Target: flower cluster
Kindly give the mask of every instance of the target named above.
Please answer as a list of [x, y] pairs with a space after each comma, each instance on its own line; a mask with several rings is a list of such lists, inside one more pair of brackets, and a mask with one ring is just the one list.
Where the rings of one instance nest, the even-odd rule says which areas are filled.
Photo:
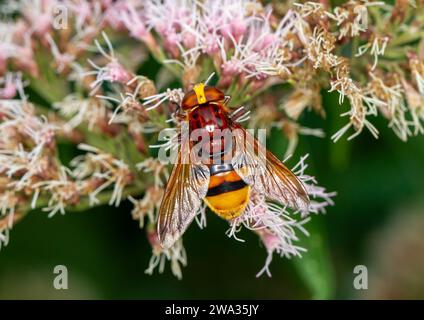
[[[412, 9], [402, 2], [398, 2], [393, 6], [378, 1], [352, 0], [340, 6], [332, 8], [320, 2], [295, 3], [292, 8], [278, 14], [284, 15], [280, 20], [270, 7], [256, 1], [147, 1], [142, 5], [128, 5], [131, 18], [137, 17], [137, 23], [124, 23], [132, 36], [142, 31], [144, 36], [141, 40], [149, 33], [148, 42], [152, 44], [152, 34], [158, 36], [164, 52], [152, 51], [166, 63], [179, 65], [184, 87], [196, 82], [203, 70], [213, 68], [219, 75], [219, 85], [230, 89], [232, 95], [237, 102], [244, 103], [261, 91], [277, 83], [286, 82], [295, 84], [296, 90], [318, 90], [322, 88], [338, 92], [342, 104], [346, 96], [350, 105], [350, 110], [340, 115], [348, 118], [348, 123], [331, 137], [336, 141], [352, 128], [354, 132], [348, 139], [356, 137], [366, 128], [377, 138], [378, 131], [368, 118], [379, 114], [388, 119], [390, 128], [403, 140], [420, 132], [422, 127], [422, 111], [410, 102], [414, 87], [422, 91], [422, 71], [419, 66], [420, 58], [404, 50], [400, 45], [414, 41], [419, 50], [419, 36], [411, 36], [417, 27], [421, 35], [422, 29], [418, 19], [412, 28], [405, 24], [402, 28], [398, 28], [398, 21], [393, 18], [403, 11], [402, 21], [406, 20]], [[322, 107], [317, 99], [307, 102], [306, 96], [302, 109], [298, 109], [297, 116], [307, 107], [312, 107], [323, 113]], [[348, 46], [352, 46], [350, 59], [343, 54]], [[410, 62], [405, 74], [401, 65], [405, 61]], [[395, 64], [384, 60], [385, 56], [389, 59], [395, 57]], [[283, 99], [284, 103], [299, 105], [294, 101]], [[299, 99], [294, 94], [292, 99]]]
[[47, 120], [46, 116], [38, 116], [33, 105], [24, 98], [16, 100], [0, 100], [1, 111], [0, 130], [1, 134], [0, 145], [0, 177], [2, 194], [0, 208], [2, 220], [8, 222], [1, 225], [1, 231], [12, 228], [13, 224], [30, 210], [39, 207], [48, 212], [50, 217], [59, 212], [64, 214], [67, 206], [76, 206], [81, 203], [81, 198], [86, 197], [91, 205], [98, 203], [97, 196], [105, 189], [113, 185], [112, 193], [110, 197], [110, 204], [119, 205], [124, 188], [132, 183], [132, 175], [127, 165], [121, 160], [109, 154], [87, 145], [80, 145], [80, 149], [87, 152], [75, 158], [70, 162], [71, 168], [64, 167], [58, 158], [56, 142], [58, 127]]

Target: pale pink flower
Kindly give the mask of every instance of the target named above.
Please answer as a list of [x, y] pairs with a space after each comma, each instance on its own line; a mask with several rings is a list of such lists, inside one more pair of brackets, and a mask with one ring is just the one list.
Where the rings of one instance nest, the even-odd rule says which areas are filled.
[[101, 46], [97, 40], [95, 40], [96, 47], [99, 51], [108, 61], [106, 65], [102, 67], [99, 66], [89, 59], [88, 61], [91, 66], [96, 70], [92, 71], [88, 71], [83, 73], [84, 76], [91, 75], [96, 75], [96, 80], [89, 85], [92, 89], [91, 94], [95, 93], [104, 81], [115, 83], [126, 84], [134, 78], [134, 75], [129, 71], [121, 64], [120, 64], [115, 56], [114, 51], [109, 39], [103, 31], [102, 33], [103, 38], [108, 48], [109, 53], [106, 52]]
[[285, 205], [268, 202], [264, 195], [252, 192], [250, 201], [243, 214], [230, 222], [230, 228], [226, 234], [240, 241], [245, 241], [237, 238], [237, 234], [241, 229], [241, 225], [258, 234], [267, 251], [267, 257], [265, 265], [256, 276], [259, 276], [266, 272], [269, 277], [270, 275], [269, 267], [274, 253], [282, 257], [298, 257], [307, 250], [295, 244], [299, 239], [297, 232], [307, 235], [309, 235], [304, 226], [310, 219], [309, 215], [312, 213], [321, 213], [325, 212], [326, 207], [334, 204], [332, 198], [337, 194], [334, 192], [327, 192], [324, 188], [317, 185], [315, 179], [309, 176], [304, 173], [307, 167], [305, 161], [308, 156], [303, 156], [292, 170], [304, 185], [310, 198], [310, 203], [307, 211], [298, 211], [294, 212]]
[[23, 90], [24, 82], [23, 84], [22, 75], [19, 73], [7, 73], [5, 76], [0, 78], [0, 99], [11, 99], [15, 97], [21, 89], [22, 90]]
[[125, 26], [129, 31], [131, 36], [137, 39], [142, 40], [146, 40], [150, 33], [147, 29], [144, 20], [141, 15], [136, 9], [135, 6], [130, 3], [128, 3], [126, 7], [122, 9], [121, 14], [121, 19]]
[[[45, 155], [55, 147], [55, 134], [56, 126], [48, 123], [46, 119], [35, 115], [34, 107], [23, 98], [22, 100], [2, 100], [0, 103], [2, 115], [0, 125], [0, 170], [10, 178], [16, 177], [12, 184], [15, 190], [21, 190], [26, 187], [30, 187], [32, 177], [37, 176], [43, 176], [47, 169], [48, 164], [45, 160]], [[24, 146], [23, 141], [26, 141]]]
[[99, 1], [81, 0], [65, 0], [63, 4], [75, 20], [75, 28], [79, 31], [83, 29], [86, 24], [90, 24], [91, 21], [98, 15], [101, 10], [101, 4]]
[[45, 36], [51, 29], [53, 22], [54, 17], [53, 10], [55, 6], [59, 6], [61, 3], [56, 0], [20, 0], [21, 11], [22, 14], [25, 18], [30, 26], [30, 29], [36, 34], [41, 37]]
[[74, 55], [64, 52], [66, 53], [61, 53], [58, 48], [52, 37], [48, 34], [46, 37], [47, 42], [49, 43], [52, 54], [55, 59], [57, 66], [57, 70], [59, 73], [65, 70], [65, 68], [71, 66], [74, 61], [75, 61], [76, 57]]
[[21, 22], [16, 23], [12, 22], [0, 22], [0, 74], [7, 72], [7, 64], [9, 61], [13, 61], [14, 65], [20, 70], [29, 72], [32, 76], [38, 75], [38, 67], [35, 61], [31, 41], [31, 32], [27, 30], [23, 31], [21, 29]]
[[126, 0], [117, 0], [119, 1], [105, 0], [103, 6], [105, 10], [104, 15], [104, 21], [112, 28], [116, 30], [121, 30], [119, 31], [125, 30], [126, 26], [122, 18], [122, 12], [126, 10], [129, 5], [135, 5], [138, 1]]

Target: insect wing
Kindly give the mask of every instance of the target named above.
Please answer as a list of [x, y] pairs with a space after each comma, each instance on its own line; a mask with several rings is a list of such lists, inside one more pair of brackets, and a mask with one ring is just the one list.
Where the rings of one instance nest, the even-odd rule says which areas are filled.
[[202, 164], [182, 163], [181, 158], [181, 150], [178, 155], [178, 161], [174, 166], [171, 175], [167, 184], [164, 196], [159, 210], [158, 227], [158, 234], [161, 245], [165, 248], [171, 247], [185, 231], [196, 215], [203, 199], [206, 195], [208, 189], [209, 179], [209, 171], [208, 167]]
[[303, 212], [307, 211], [309, 200], [306, 190], [301, 181], [277, 158], [257, 141], [253, 136], [240, 126], [236, 126], [233, 130], [233, 137], [235, 145], [232, 161], [233, 167], [243, 180], [259, 193], [264, 195], [271, 200], [287, 205], [290, 207]]

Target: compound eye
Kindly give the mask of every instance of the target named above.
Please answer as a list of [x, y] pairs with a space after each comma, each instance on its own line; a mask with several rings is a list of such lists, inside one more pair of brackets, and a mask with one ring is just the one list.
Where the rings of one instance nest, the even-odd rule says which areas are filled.
[[181, 105], [184, 110], [188, 110], [191, 109], [197, 105], [197, 100], [194, 91], [189, 91], [184, 97]]

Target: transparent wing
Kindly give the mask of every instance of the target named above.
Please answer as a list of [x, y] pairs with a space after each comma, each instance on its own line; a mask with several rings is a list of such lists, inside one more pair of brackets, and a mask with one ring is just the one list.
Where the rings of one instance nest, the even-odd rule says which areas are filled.
[[238, 126], [233, 129], [235, 146], [232, 161], [233, 167], [243, 180], [259, 193], [272, 200], [286, 205], [297, 210], [307, 211], [309, 203], [309, 198], [306, 190], [302, 183], [283, 163], [264, 147], [249, 133], [243, 128]]
[[164, 196], [159, 210], [158, 227], [158, 234], [161, 245], [165, 248], [171, 247], [179, 238], [184, 232], [195, 216], [201, 204], [202, 199], [206, 196], [209, 182], [209, 170], [207, 166], [201, 164], [181, 163], [181, 150], [178, 155], [178, 161], [174, 166], [171, 175], [167, 184]]

